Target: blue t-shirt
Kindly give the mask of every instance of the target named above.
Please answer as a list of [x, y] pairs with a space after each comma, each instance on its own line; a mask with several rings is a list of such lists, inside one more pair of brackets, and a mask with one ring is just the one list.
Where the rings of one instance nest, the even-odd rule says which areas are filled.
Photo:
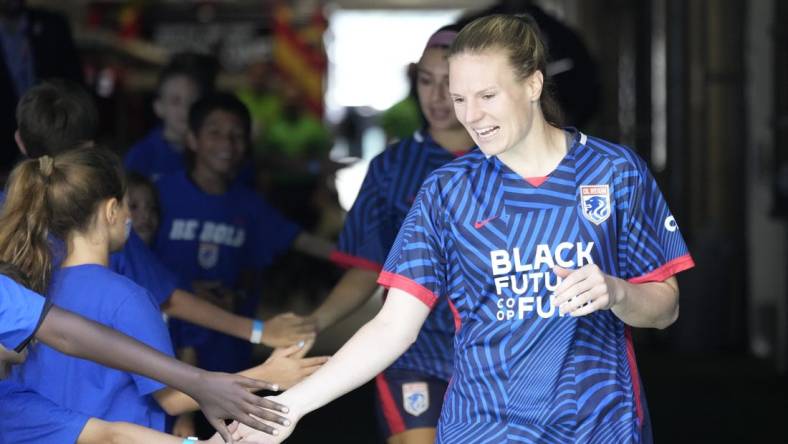
[[17, 283], [12, 279], [4, 275], [0, 275], [0, 343], [6, 350], [15, 350], [25, 343], [34, 335], [45, 312], [45, 299], [40, 295]]
[[[285, 218], [250, 189], [236, 181], [225, 194], [213, 195], [203, 192], [188, 177], [184, 171], [161, 177], [156, 183], [161, 200], [161, 222], [152, 248], [167, 268], [177, 275], [181, 282], [215, 281], [230, 289], [238, 289], [240, 273], [245, 270], [259, 271], [271, 263], [275, 257], [288, 249], [301, 229]], [[232, 353], [234, 346], [222, 347], [215, 343], [207, 344], [208, 338], [220, 335], [179, 320], [171, 320], [171, 328], [176, 346], [206, 346], [206, 353], [200, 353], [200, 365], [209, 370], [238, 371], [248, 364], [240, 357], [229, 364], [230, 358], [220, 356], [225, 351]], [[245, 316], [254, 316], [259, 299], [253, 295], [241, 301], [235, 311]], [[250, 349], [242, 341], [236, 344], [242, 354], [247, 355]]]
[[541, 442], [636, 443], [648, 438], [642, 428], [644, 412], [629, 328], [608, 309], [578, 318], [560, 316], [550, 297], [560, 281], [552, 271], [553, 265], [574, 269], [593, 262], [608, 274], [635, 282], [661, 281], [694, 265], [677, 225], [644, 161], [627, 148], [577, 133], [566, 157], [539, 187], [523, 179], [495, 157], [487, 158], [480, 152], [473, 152], [435, 171], [425, 182], [385, 264], [379, 283], [406, 290], [431, 306], [442, 297], [448, 297], [458, 313], [453, 376], [445, 400], [436, 440], [440, 443], [517, 442]]
[[50, 400], [27, 388], [8, 380], [0, 380], [0, 444], [75, 443], [89, 419], [89, 416], [57, 405]]
[[[183, 153], [164, 138], [162, 126], [152, 130], [143, 138], [130, 148], [124, 159], [124, 165], [127, 170], [138, 173], [155, 182], [160, 176], [186, 170], [186, 164]], [[249, 161], [242, 166], [236, 181], [250, 186], [254, 185], [254, 169]]]
[[[163, 431], [165, 414], [151, 394], [165, 387], [162, 383], [142, 376], [113, 369], [85, 360], [65, 355], [40, 342], [31, 348], [26, 362], [14, 368], [12, 374], [15, 381], [39, 393], [61, 406], [109, 421], [125, 421]], [[55, 272], [50, 287], [50, 297], [56, 305], [119, 331], [168, 355], [173, 356], [170, 338], [155, 301], [147, 291], [131, 281], [100, 265], [88, 264], [63, 268]]]
[[[421, 131], [393, 145], [372, 160], [356, 201], [348, 213], [338, 243], [337, 251], [331, 258], [340, 265], [359, 267], [379, 271], [424, 180], [434, 170], [458, 157], [437, 144], [426, 131]], [[423, 326], [416, 341], [390, 368], [420, 372], [448, 381], [451, 376], [453, 351], [452, 344], [455, 329], [453, 315], [447, 300], [437, 304]]]

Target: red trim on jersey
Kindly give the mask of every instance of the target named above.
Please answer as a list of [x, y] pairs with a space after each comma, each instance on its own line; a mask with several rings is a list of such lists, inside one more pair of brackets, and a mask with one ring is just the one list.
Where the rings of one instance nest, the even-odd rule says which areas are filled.
[[383, 414], [390, 430], [389, 429], [391, 435], [402, 433], [406, 430], [405, 424], [384, 375], [381, 373], [375, 378], [376, 386], [382, 405]]
[[630, 326], [625, 326], [626, 350], [628, 363], [629, 363], [635, 402], [636, 406], [636, 411], [638, 419], [638, 426], [641, 427], [644, 419], [644, 413], [641, 399], [640, 382], [632, 339]]
[[542, 176], [538, 177], [533, 177], [525, 178], [526, 181], [530, 184], [535, 187], [539, 187], [540, 186], [547, 180], [549, 176]]
[[688, 254], [670, 261], [658, 268], [644, 275], [629, 279], [628, 282], [636, 284], [650, 282], [661, 282], [679, 273], [695, 266], [694, 259]]
[[458, 311], [455, 306], [451, 300], [447, 298], [447, 301], [452, 313], [453, 313], [455, 328], [455, 332], [459, 331], [461, 327], [462, 321]]
[[338, 266], [345, 268], [360, 268], [370, 270], [376, 272], [380, 272], [383, 268], [381, 264], [364, 258], [344, 253], [337, 250], [334, 250], [330, 253], [329, 260]]
[[462, 150], [460, 151], [449, 151], [454, 157], [458, 158], [467, 154], [471, 151], [467, 150]]
[[383, 286], [396, 288], [404, 291], [415, 297], [421, 301], [431, 309], [433, 308], [438, 298], [429, 290], [420, 284], [406, 277], [385, 271], [381, 272], [377, 282]]

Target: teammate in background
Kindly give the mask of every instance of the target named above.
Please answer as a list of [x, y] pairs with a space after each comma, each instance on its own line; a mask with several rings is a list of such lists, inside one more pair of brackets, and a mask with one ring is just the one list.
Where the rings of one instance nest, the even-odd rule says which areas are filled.
[[[376, 279], [416, 194], [427, 175], [437, 168], [468, 152], [475, 144], [455, 116], [449, 95], [447, 51], [458, 32], [457, 27], [449, 26], [440, 29], [430, 37], [416, 68], [417, 99], [428, 126], [388, 148], [372, 160], [367, 175], [357, 198], [347, 217], [333, 260], [341, 265], [350, 267], [322, 305], [312, 313], [320, 331], [335, 323], [359, 307], [371, 297], [377, 287]], [[417, 340], [397, 361], [376, 377], [376, 405], [381, 434], [392, 444], [433, 443], [443, 398], [451, 376], [453, 350], [454, 322], [449, 306], [444, 299], [435, 308], [425, 323]]]
[[[276, 316], [264, 322], [248, 317], [242, 317], [217, 307], [184, 290], [174, 277], [134, 232], [121, 250], [110, 255], [110, 266], [112, 270], [129, 278], [149, 291], [154, 297], [164, 313], [171, 317], [185, 320], [239, 338], [271, 347], [285, 347], [314, 338], [314, 325], [309, 321], [291, 314]], [[76, 83], [58, 80], [50, 80], [30, 89], [20, 100], [17, 106], [17, 120], [19, 127], [14, 137], [20, 150], [26, 157], [37, 158], [46, 154], [53, 155], [83, 143], [92, 143], [98, 124], [98, 114], [93, 101], [89, 94]]]
[[[86, 147], [67, 151], [53, 159], [47, 156], [23, 162], [12, 173], [0, 231], [0, 258], [19, 269], [26, 283], [35, 291], [48, 294], [52, 302], [134, 337], [165, 353], [171, 353], [169, 337], [158, 310], [149, 293], [126, 278], [107, 269], [109, 252], [122, 246], [131, 228], [124, 200], [125, 187], [120, 159], [106, 149]], [[163, 412], [154, 405], [153, 398], [168, 414], [177, 414], [196, 409], [196, 404], [188, 396], [143, 377], [110, 369], [82, 360], [65, 356], [43, 344], [31, 348], [28, 361], [13, 372], [16, 381], [64, 407], [109, 420], [122, 420], [159, 430], [164, 430]], [[47, 239], [49, 233], [66, 240], [67, 253], [61, 267], [53, 272], [50, 248]], [[268, 378], [271, 368], [265, 364], [242, 373], [247, 376]], [[326, 358], [313, 358], [312, 372]]]
[[[188, 146], [193, 157], [190, 170], [161, 177], [157, 182], [162, 212], [160, 225], [153, 249], [167, 268], [171, 270], [184, 282], [208, 284], [232, 291], [235, 295], [235, 312], [243, 316], [250, 316], [255, 312], [259, 299], [259, 274], [277, 255], [291, 248], [319, 258], [328, 259], [334, 245], [303, 231], [272, 208], [249, 188], [235, 180], [239, 166], [248, 150], [250, 131], [250, 117], [244, 104], [230, 94], [218, 94], [200, 99], [190, 108]], [[209, 332], [189, 324], [170, 322], [176, 347], [195, 346], [200, 367], [236, 371], [247, 366], [251, 351], [249, 344], [230, 337]]]
[[[161, 121], [161, 126], [155, 128], [129, 149], [124, 160], [126, 170], [138, 173], [154, 181], [160, 176], [186, 169], [186, 137], [188, 130], [188, 114], [190, 106], [204, 94], [209, 94], [213, 91], [216, 75], [206, 75], [202, 69], [185, 59], [184, 54], [173, 56], [172, 61], [164, 68], [159, 77], [153, 107], [154, 113]], [[242, 172], [240, 179], [251, 185], [254, 179], [253, 169], [250, 161], [247, 161]]]
[[[321, 370], [275, 399], [288, 405], [294, 421], [372, 378], [411, 345], [432, 308], [445, 297], [456, 309], [454, 372], [438, 426], [436, 443], [561, 442], [650, 442], [629, 327], [665, 328], [677, 320], [679, 292], [675, 274], [695, 265], [673, 218], [645, 162], [630, 149], [562, 127], [545, 83], [546, 50], [532, 17], [495, 15], [479, 18], [462, 29], [449, 51], [450, 89], [456, 115], [480, 148], [435, 171], [425, 182], [394, 243], [378, 282], [391, 288], [383, 308]], [[259, 442], [279, 441], [289, 435], [290, 429], [276, 437], [260, 436]]]

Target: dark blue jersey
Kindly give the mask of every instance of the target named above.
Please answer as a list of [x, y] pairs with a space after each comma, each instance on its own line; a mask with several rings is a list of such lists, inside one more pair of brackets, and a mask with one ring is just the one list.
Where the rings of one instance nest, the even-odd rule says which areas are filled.
[[[455, 159], [456, 155], [439, 146], [426, 132], [422, 131], [391, 146], [372, 160], [357, 199], [348, 214], [338, 242], [338, 251], [332, 257], [336, 263], [347, 266], [355, 266], [380, 271], [387, 255], [408, 212], [424, 180], [431, 172]], [[448, 304], [445, 300], [438, 304], [425, 323], [416, 342], [389, 368], [422, 372], [447, 380], [451, 377], [453, 349], [454, 321]]]
[[455, 366], [438, 429], [438, 443], [552, 442], [640, 443], [643, 414], [637, 372], [628, 327], [608, 309], [580, 318], [559, 315], [550, 298], [560, 281], [552, 271], [553, 266], [575, 269], [594, 262], [607, 274], [634, 282], [661, 281], [694, 265], [677, 225], [644, 161], [627, 148], [577, 133], [567, 155], [541, 185], [533, 186], [502, 163], [497, 157], [487, 158], [478, 150], [439, 169], [427, 179], [396, 240], [380, 278], [380, 284], [404, 289], [431, 306], [448, 297], [459, 315], [459, 327], [455, 337]]

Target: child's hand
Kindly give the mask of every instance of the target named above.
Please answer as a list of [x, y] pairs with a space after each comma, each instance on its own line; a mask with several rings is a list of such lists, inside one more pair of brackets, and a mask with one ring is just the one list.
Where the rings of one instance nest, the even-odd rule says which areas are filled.
[[[287, 416], [290, 421], [289, 425], [284, 427], [279, 427], [277, 435], [270, 435], [251, 428], [241, 424], [233, 435], [233, 437], [236, 441], [236, 444], [274, 444], [282, 442], [291, 435], [301, 415], [291, 411]], [[269, 397], [270, 401], [276, 401], [277, 397]]]
[[276, 316], [266, 321], [261, 342], [265, 345], [273, 348], [284, 347], [299, 343], [299, 341], [313, 341], [316, 334], [316, 322], [310, 318], [301, 317], [292, 313], [285, 313]]
[[265, 379], [277, 384], [283, 389], [288, 389], [313, 373], [319, 369], [329, 358], [328, 356], [304, 358], [303, 356], [306, 354], [307, 346], [294, 345], [287, 348], [277, 348], [267, 360], [255, 369], [265, 375]]

